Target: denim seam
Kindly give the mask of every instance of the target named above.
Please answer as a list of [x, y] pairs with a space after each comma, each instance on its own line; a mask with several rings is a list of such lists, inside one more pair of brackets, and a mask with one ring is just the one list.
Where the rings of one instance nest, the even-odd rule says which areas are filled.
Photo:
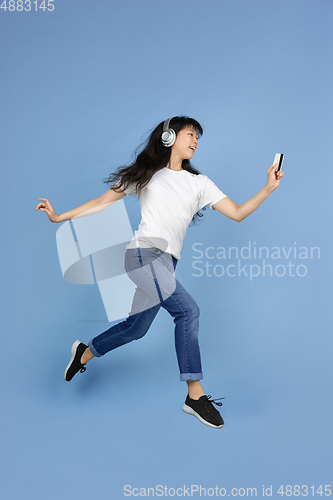
[[[175, 297], [172, 297], [173, 300], [177, 305], [183, 314], [184, 320], [184, 347], [185, 361], [186, 371], [183, 375], [185, 376], [190, 375], [190, 380], [192, 375], [198, 376], [198, 373], [192, 374], [189, 371], [189, 367], [188, 344], [188, 319], [185, 311], [182, 306]], [[165, 291], [165, 292], [169, 299], [172, 295], [170, 295], [164, 287], [158, 283], [158, 280], [154, 278], [154, 273], [152, 262], [149, 263], [151, 268], [151, 274], [147, 268], [147, 264], [143, 265], [141, 253], [139, 247], [137, 255], [139, 259], [140, 266], [144, 269], [151, 279], [153, 279], [159, 296], [160, 302], [163, 302], [163, 298], [161, 293], [161, 289]], [[173, 272], [173, 276], [175, 276], [175, 270], [172, 257], [171, 258], [170, 263], [172, 263]], [[130, 327], [126, 328], [126, 332], [136, 325], [136, 319]], [[114, 335], [114, 338], [118, 338], [125, 330], [121, 331]], [[149, 298], [148, 296], [142, 308], [144, 308]], [[162, 266], [163, 264], [158, 257], [157, 259]], [[94, 346], [97, 352], [99, 351]], [[168, 269], [169, 265], [165, 267]]]
[[[171, 295], [167, 298], [173, 297], [172, 298], [178, 306], [182, 311], [184, 315], [185, 321], [185, 325], [184, 329], [185, 335], [184, 334], [185, 348], [185, 359], [186, 363], [187, 373], [189, 373], [189, 369], [188, 350], [187, 331], [187, 318], [184, 310], [181, 305], [176, 299], [176, 298]], [[154, 279], [153, 277], [145, 267], [144, 265], [143, 267], [149, 276]], [[168, 294], [167, 290], [162, 286], [160, 287]]]
[[[126, 329], [116, 333], [116, 334], [113, 335], [113, 338], [118, 338], [118, 336], [122, 334], [126, 331], [126, 332], [131, 330], [135, 325], [139, 318], [139, 316], [137, 316], [137, 317], [134, 321], [132, 325], [126, 328]], [[147, 302], [150, 297], [148, 295], [142, 307], [143, 308], [144, 308]], [[95, 345], [93, 344], [94, 349], [98, 352]], [[102, 353], [101, 356], [103, 356]], [[141, 310], [140, 312], [142, 312]], [[137, 314], [139, 314], [138, 312]]]
[[[160, 302], [160, 304], [163, 300], [159, 285], [157, 281], [156, 276], [156, 274], [154, 278], [154, 274], [155, 274], [153, 269], [152, 262], [149, 263], [152, 271], [152, 275], [151, 275], [148, 273], [150, 277], [152, 277], [157, 291]], [[145, 267], [142, 262], [141, 250], [138, 246], [138, 253], [140, 265], [141, 267], [145, 268]]]

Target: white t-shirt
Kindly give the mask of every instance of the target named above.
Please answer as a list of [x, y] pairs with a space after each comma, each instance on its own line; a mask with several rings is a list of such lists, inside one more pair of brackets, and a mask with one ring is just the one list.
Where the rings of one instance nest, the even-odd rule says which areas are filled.
[[[189, 173], [187, 170], [175, 171], [165, 167], [155, 173], [147, 185], [143, 188], [139, 197], [142, 217], [141, 222], [131, 241], [126, 248], [142, 248], [154, 246], [173, 255], [176, 259], [180, 260], [180, 254], [187, 229], [195, 213], [205, 206], [215, 210], [212, 206], [226, 196], [206, 175]], [[137, 195], [134, 182], [124, 192], [128, 195]]]

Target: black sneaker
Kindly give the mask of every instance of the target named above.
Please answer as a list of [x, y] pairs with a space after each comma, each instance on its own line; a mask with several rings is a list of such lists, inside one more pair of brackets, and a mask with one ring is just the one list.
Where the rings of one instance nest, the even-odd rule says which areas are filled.
[[[198, 400], [191, 399], [188, 395], [183, 406], [183, 411], [198, 418], [201, 422], [211, 427], [221, 429], [224, 425], [223, 419], [218, 410], [214, 407], [212, 403], [222, 407], [222, 403], [216, 402], [217, 400], [210, 399], [211, 396], [202, 395]], [[220, 399], [225, 399], [223, 398], [217, 398]]]
[[64, 373], [64, 379], [69, 382], [79, 370], [81, 373], [86, 371], [85, 365], [82, 365], [80, 361], [83, 353], [88, 346], [81, 342], [82, 341], [77, 340], [73, 344], [71, 348], [71, 358], [69, 364], [68, 364]]

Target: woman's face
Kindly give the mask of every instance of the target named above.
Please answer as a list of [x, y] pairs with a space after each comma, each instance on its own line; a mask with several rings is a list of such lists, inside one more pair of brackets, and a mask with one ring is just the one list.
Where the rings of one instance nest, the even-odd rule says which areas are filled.
[[198, 143], [197, 133], [195, 129], [191, 126], [183, 129], [178, 132], [175, 143], [172, 147], [172, 152], [178, 156], [182, 159], [191, 159], [197, 147]]

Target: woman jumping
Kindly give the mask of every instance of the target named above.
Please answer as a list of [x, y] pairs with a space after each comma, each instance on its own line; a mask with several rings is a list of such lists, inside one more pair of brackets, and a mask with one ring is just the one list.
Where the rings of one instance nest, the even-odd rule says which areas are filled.
[[131, 165], [120, 168], [105, 181], [113, 186], [99, 197], [63, 214], [57, 215], [48, 199], [42, 198], [36, 209], [46, 212], [51, 222], [61, 222], [101, 211], [128, 194], [139, 196], [141, 208], [141, 222], [131, 241], [126, 248], [124, 264], [128, 277], [137, 285], [129, 315], [126, 320], [118, 323], [85, 344], [78, 340], [71, 347], [71, 357], [64, 374], [65, 381], [70, 381], [78, 371], [84, 372], [88, 361], [95, 357], [99, 357], [120, 346], [143, 337], [149, 329], [161, 306], [173, 317], [175, 325], [175, 345], [181, 380], [187, 382], [188, 392], [183, 408], [184, 412], [195, 416], [203, 423], [214, 428], [222, 428], [224, 424], [223, 418], [213, 404], [222, 405], [204, 394], [200, 381], [203, 377], [198, 339], [199, 323], [199, 306], [174, 276], [187, 228], [196, 216], [201, 216], [199, 210], [206, 206], [223, 214], [233, 220], [240, 222], [256, 210], [279, 185], [284, 172], [276, 170], [278, 164], [272, 164], [267, 172], [267, 183], [256, 195], [241, 205], [237, 205], [229, 198], [205, 175], [200, 174], [190, 163], [198, 144], [198, 139], [204, 133], [201, 125], [194, 119], [183, 116], [177, 116], [162, 122], [151, 133], [144, 148], [137, 156]]

